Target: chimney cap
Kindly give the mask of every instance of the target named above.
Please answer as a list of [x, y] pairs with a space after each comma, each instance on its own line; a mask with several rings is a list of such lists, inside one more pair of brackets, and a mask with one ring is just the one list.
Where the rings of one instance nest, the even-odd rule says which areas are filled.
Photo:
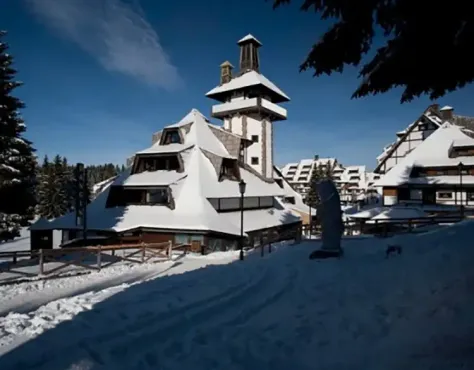
[[248, 34], [237, 42], [238, 45], [243, 45], [241, 44], [249, 43], [253, 42], [254, 43], [258, 45], [256, 46], [262, 46], [262, 43], [258, 40], [251, 34]]
[[230, 68], [234, 68], [234, 66], [228, 61], [223, 62], [220, 66], [220, 67], [224, 67], [229, 66]]

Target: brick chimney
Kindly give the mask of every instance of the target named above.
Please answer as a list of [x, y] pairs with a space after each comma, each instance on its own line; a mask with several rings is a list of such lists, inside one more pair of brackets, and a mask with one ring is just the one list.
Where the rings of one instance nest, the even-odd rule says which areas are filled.
[[220, 77], [220, 85], [222, 85], [231, 81], [232, 77], [232, 69], [234, 68], [230, 62], [226, 61], [220, 65], [221, 70]]
[[454, 115], [454, 111], [453, 107], [449, 106], [444, 106], [444, 107], [440, 109], [440, 114], [442, 119], [446, 121], [450, 121], [453, 119]]

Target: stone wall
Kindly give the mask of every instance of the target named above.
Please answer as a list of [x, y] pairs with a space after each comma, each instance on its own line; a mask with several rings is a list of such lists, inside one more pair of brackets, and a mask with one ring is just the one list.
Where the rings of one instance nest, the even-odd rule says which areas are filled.
[[222, 158], [214, 154], [203, 149], [201, 149], [201, 150], [208, 159], [209, 159], [213, 166], [216, 172], [216, 175], [219, 176], [221, 168], [222, 162]]
[[231, 156], [238, 158], [240, 149], [241, 138], [233, 134], [227, 132], [222, 129], [217, 128], [212, 126], [209, 126], [214, 135], [221, 141]]

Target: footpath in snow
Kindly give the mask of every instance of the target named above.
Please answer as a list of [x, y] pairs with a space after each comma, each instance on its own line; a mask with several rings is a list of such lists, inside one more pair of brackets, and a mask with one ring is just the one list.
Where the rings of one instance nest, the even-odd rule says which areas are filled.
[[[261, 258], [256, 253], [244, 261], [235, 261], [235, 255], [219, 260], [219, 256], [188, 258], [168, 271], [154, 271], [135, 282], [126, 282], [114, 287], [88, 289], [87, 293], [70, 296], [50, 296], [49, 303], [36, 308], [41, 300], [29, 307], [9, 303], [14, 312], [0, 319], [0, 369], [196, 369], [200, 370], [219, 369], [359, 369], [364, 370], [397, 369], [474, 369], [474, 250], [469, 242], [474, 232], [474, 222], [464, 222], [457, 225], [425, 234], [399, 236], [392, 239], [353, 239], [344, 241], [345, 255], [342, 260], [310, 261], [307, 256], [318, 244], [317, 240], [283, 248]], [[31, 297], [55, 291], [55, 287], [37, 288], [31, 283], [24, 283], [24, 293], [15, 293], [13, 287], [1, 289], [1, 306], [21, 295]], [[403, 254], [385, 260], [385, 246], [393, 241], [403, 246]], [[65, 292], [76, 284], [63, 282]], [[66, 278], [70, 282], [93, 276]], [[43, 284], [60, 284], [52, 281]]]

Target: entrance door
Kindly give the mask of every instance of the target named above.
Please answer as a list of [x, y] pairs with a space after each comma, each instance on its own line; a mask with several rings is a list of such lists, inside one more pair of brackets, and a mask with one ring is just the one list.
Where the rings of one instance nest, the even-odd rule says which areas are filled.
[[422, 190], [423, 205], [424, 204], [436, 204], [436, 190], [431, 188], [426, 188]]

